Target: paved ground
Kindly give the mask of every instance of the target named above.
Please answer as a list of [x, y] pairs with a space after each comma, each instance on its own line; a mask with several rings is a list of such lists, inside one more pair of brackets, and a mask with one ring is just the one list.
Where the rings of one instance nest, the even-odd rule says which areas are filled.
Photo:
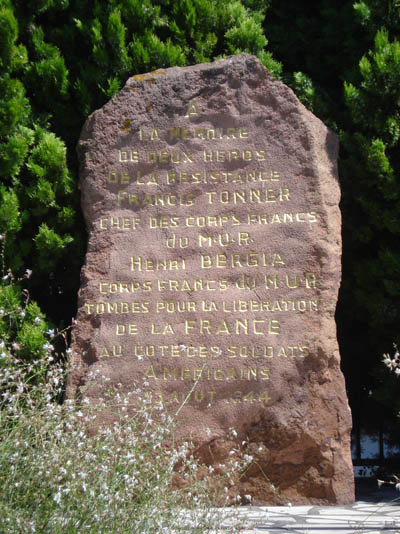
[[[282, 534], [286, 533], [297, 534], [352, 534], [356, 533], [369, 534], [376, 534], [380, 533], [389, 534], [400, 533], [400, 495], [391, 488], [370, 489], [366, 491], [359, 491], [356, 496], [357, 500], [354, 505], [340, 506], [322, 506], [244, 507], [240, 509], [240, 514], [246, 522], [241, 534]], [[229, 534], [229, 520], [225, 520], [218, 533]]]

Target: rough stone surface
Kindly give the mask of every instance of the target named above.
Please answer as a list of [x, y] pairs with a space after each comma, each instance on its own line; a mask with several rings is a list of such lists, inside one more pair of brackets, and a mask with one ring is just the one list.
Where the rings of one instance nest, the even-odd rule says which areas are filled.
[[82, 202], [89, 238], [79, 297], [78, 324], [73, 333], [75, 370], [70, 375], [68, 393], [71, 397], [83, 390], [90, 399], [100, 396], [99, 381], [87, 379], [93, 370], [109, 378], [110, 387], [118, 383], [124, 393], [140, 388], [176, 416], [177, 435], [193, 437], [203, 458], [214, 466], [226, 460], [233, 442], [224, 436], [229, 428], [235, 428], [239, 445], [244, 441], [256, 460], [234, 491], [252, 496], [256, 504], [350, 503], [355, 499], [349, 440], [351, 418], [340, 368], [334, 315], [340, 279], [341, 228], [336, 160], [338, 147], [336, 136], [297, 100], [291, 89], [272, 78], [255, 57], [242, 54], [212, 63], [183, 68], [171, 68], [130, 78], [119, 94], [87, 119], [79, 144]]

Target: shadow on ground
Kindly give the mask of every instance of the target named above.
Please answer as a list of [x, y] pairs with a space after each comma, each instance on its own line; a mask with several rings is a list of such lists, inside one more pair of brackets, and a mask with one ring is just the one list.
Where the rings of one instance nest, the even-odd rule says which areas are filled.
[[385, 485], [380, 487], [378, 487], [376, 478], [355, 478], [355, 495], [356, 501], [360, 501], [372, 503], [387, 503], [395, 501], [400, 505], [400, 492], [396, 490], [394, 486]]

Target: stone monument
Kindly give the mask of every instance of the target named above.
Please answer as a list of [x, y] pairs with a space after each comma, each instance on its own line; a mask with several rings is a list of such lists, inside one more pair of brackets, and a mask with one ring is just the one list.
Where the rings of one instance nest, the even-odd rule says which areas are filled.
[[341, 371], [334, 316], [341, 275], [341, 228], [337, 166], [338, 138], [298, 101], [290, 89], [274, 79], [255, 57], [245, 54], [201, 65], [163, 69], [130, 78], [119, 94], [87, 119], [79, 144], [82, 205], [88, 232], [88, 249], [82, 275], [77, 322], [73, 335], [74, 369], [69, 377], [68, 394], [73, 397], [85, 386], [85, 395], [96, 400], [96, 384], [87, 380], [90, 371], [96, 371], [127, 392], [139, 386], [143, 392], [175, 416], [177, 436], [191, 436], [210, 463], [227, 455], [230, 447], [223, 438], [230, 427], [236, 429], [238, 444], [245, 440], [257, 458], [241, 484], [257, 503], [350, 503], [354, 499], [353, 476], [350, 452], [351, 417]]

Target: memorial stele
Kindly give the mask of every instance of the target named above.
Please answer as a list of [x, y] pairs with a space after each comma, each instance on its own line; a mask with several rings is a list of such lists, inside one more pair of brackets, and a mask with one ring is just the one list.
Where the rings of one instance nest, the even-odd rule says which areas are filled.
[[[210, 63], [159, 70], [130, 78], [119, 94], [87, 119], [78, 145], [82, 206], [88, 233], [88, 248], [81, 276], [77, 321], [73, 334], [73, 369], [69, 375], [68, 396], [82, 392], [95, 403], [101, 389], [95, 377], [106, 377], [110, 389], [118, 383], [120, 393], [138, 391], [173, 415], [178, 438], [192, 437], [207, 463], [224, 462], [235, 439], [254, 455], [254, 461], [235, 490], [252, 496], [253, 502], [261, 504], [350, 503], [355, 499], [350, 449], [351, 420], [340, 363], [334, 316], [341, 277], [341, 226], [337, 167], [338, 137], [300, 103], [290, 88], [273, 78], [257, 58], [244, 53]], [[232, 427], [238, 437], [225, 437]]]

